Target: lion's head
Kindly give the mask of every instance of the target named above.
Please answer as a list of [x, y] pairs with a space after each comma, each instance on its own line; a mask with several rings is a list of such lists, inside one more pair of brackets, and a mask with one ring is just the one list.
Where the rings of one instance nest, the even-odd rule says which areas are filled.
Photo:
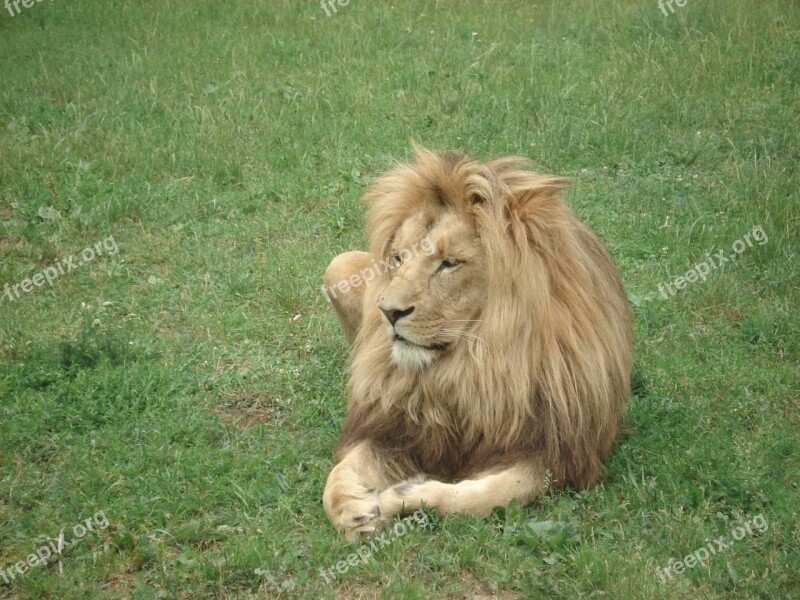
[[415, 163], [400, 165], [376, 180], [365, 193], [370, 254], [386, 259], [389, 267], [365, 290], [363, 320], [351, 356], [350, 399], [340, 448], [365, 435], [405, 452], [410, 467], [460, 476], [476, 471], [501, 455], [544, 454], [556, 481], [586, 485], [598, 476], [601, 461], [613, 438], [629, 386], [631, 333], [629, 309], [616, 271], [596, 236], [574, 216], [558, 195], [566, 180], [520, 170], [520, 159], [506, 158], [483, 164], [458, 153], [435, 153], [418, 148]]

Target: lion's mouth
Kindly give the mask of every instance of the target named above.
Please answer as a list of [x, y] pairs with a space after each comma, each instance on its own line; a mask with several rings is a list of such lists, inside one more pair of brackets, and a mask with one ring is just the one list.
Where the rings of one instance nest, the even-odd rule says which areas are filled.
[[414, 343], [395, 332], [394, 334], [393, 341], [400, 342], [412, 346], [414, 346], [428, 350], [436, 351], [440, 351], [446, 349], [450, 343], [445, 342], [432, 345], [425, 345]]

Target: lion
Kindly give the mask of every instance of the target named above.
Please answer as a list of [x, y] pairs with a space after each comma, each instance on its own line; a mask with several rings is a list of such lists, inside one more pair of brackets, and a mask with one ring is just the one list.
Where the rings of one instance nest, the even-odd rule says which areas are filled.
[[516, 499], [524, 505], [550, 489], [568, 485], [581, 489], [597, 481], [617, 430], [630, 389], [632, 331], [630, 311], [618, 273], [598, 238], [559, 197], [568, 179], [525, 171], [525, 159], [507, 156], [484, 164], [460, 152], [436, 152], [415, 146], [415, 161], [399, 165], [375, 180], [364, 193], [369, 252], [349, 251], [334, 258], [323, 275], [334, 310], [351, 347], [346, 413], [323, 495], [323, 507], [336, 529], [350, 540], [375, 531], [399, 514], [426, 507], [443, 512], [484, 516]]

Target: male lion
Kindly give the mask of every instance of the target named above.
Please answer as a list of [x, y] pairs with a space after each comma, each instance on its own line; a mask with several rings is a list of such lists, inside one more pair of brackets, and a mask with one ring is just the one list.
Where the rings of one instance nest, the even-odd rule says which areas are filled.
[[[349, 539], [371, 532], [400, 512], [417, 510], [423, 503], [440, 511], [483, 515], [515, 498], [525, 504], [554, 485], [588, 486], [598, 478], [618, 425], [630, 387], [631, 351], [631, 318], [622, 285], [607, 252], [592, 231], [579, 221], [558, 195], [566, 179], [520, 171], [521, 159], [503, 158], [484, 164], [456, 152], [436, 153], [416, 147], [416, 162], [398, 166], [377, 179], [364, 194], [370, 252], [347, 252], [336, 257], [325, 271], [325, 285], [335, 291], [332, 304], [351, 347], [346, 418], [323, 496], [323, 505], [335, 528]], [[423, 245], [431, 252], [411, 252]]]

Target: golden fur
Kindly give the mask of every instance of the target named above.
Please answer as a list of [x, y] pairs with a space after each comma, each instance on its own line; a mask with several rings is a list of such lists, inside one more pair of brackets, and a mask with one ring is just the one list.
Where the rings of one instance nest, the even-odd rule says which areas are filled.
[[445, 511], [481, 514], [516, 497], [525, 503], [551, 485], [590, 486], [602, 472], [602, 462], [614, 438], [630, 387], [631, 325], [627, 302], [616, 270], [598, 239], [559, 198], [565, 179], [522, 171], [520, 158], [503, 158], [484, 164], [457, 153], [436, 153], [417, 148], [416, 161], [398, 166], [376, 180], [365, 193], [369, 253], [353, 252], [336, 257], [326, 272], [326, 286], [375, 267], [376, 259], [392, 257], [392, 269], [332, 300], [345, 332], [352, 343], [347, 411], [333, 469], [322, 500], [335, 526], [348, 536], [371, 531], [398, 512], [424, 503]]

